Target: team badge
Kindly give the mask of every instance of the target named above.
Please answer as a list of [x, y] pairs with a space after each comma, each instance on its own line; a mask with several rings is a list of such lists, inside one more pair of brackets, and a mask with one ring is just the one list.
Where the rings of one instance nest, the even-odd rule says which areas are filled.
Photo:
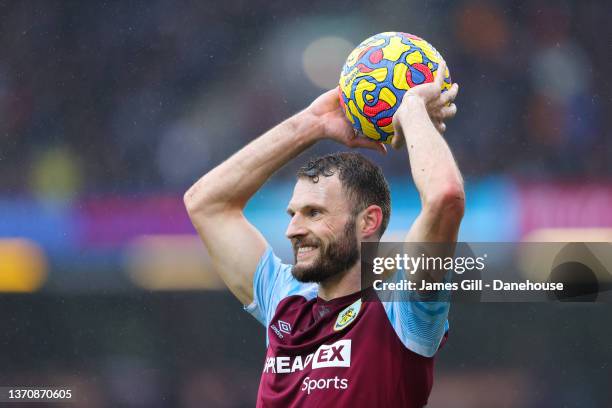
[[342, 330], [352, 323], [357, 317], [361, 308], [362, 300], [358, 298], [358, 300], [340, 312], [333, 328], [335, 332]]

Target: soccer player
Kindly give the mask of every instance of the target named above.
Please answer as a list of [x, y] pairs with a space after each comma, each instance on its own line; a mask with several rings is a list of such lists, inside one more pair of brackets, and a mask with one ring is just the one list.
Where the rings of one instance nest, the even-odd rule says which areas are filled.
[[[433, 379], [433, 359], [447, 332], [448, 302], [399, 302], [365, 301], [374, 289], [360, 287], [360, 242], [380, 241], [390, 217], [390, 193], [380, 168], [359, 154], [350, 152], [331, 154], [312, 161], [299, 170], [295, 187], [287, 209], [290, 219], [286, 234], [294, 247], [295, 265], [283, 264], [261, 234], [244, 216], [243, 210], [248, 201], [273, 173], [310, 146], [322, 139], [332, 139], [351, 148], [362, 147], [386, 152], [385, 146], [355, 133], [343, 113], [335, 89], [321, 95], [307, 108], [257, 138], [199, 180], [185, 193], [184, 200], [191, 219], [210, 255], [214, 266], [232, 292], [267, 329], [267, 351], [257, 399], [257, 407], [423, 407], [427, 402]], [[406, 144], [413, 178], [420, 195], [422, 209], [405, 238], [408, 242], [455, 242], [464, 209], [464, 195], [462, 178], [452, 155], [441, 134], [446, 128], [444, 121], [455, 115], [456, 83], [448, 92], [440, 93], [443, 75], [438, 75], [434, 82], [417, 86], [407, 91], [393, 119], [395, 149]], [[430, 280], [441, 280], [440, 276], [430, 276]], [[442, 62], [438, 72], [446, 72]]]

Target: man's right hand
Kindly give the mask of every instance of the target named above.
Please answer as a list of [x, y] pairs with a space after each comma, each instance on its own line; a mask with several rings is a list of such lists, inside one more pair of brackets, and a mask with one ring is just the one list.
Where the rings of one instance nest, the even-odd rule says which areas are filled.
[[322, 138], [326, 138], [334, 140], [351, 148], [366, 148], [378, 151], [385, 155], [387, 151], [385, 145], [372, 139], [366, 137], [362, 134], [356, 131], [346, 117], [339, 100], [338, 93], [338, 87], [324, 93], [314, 100], [311, 104], [305, 111], [312, 120], [314, 125], [320, 127], [320, 134]]

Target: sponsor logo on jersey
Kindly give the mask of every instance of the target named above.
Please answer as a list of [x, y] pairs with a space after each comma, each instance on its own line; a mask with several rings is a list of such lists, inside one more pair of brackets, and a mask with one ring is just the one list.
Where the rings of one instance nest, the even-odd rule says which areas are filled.
[[340, 312], [335, 323], [333, 327], [334, 331], [338, 331], [342, 330], [352, 323], [357, 317], [361, 308], [362, 304], [362, 300], [358, 298], [358, 300]]
[[263, 372], [266, 373], [285, 374], [308, 369], [315, 369], [327, 367], [350, 367], [351, 359], [351, 339], [343, 339], [329, 345], [322, 345], [313, 353], [304, 356], [278, 356], [267, 357]]
[[309, 395], [315, 390], [325, 390], [329, 389], [346, 390], [348, 387], [348, 379], [342, 378], [336, 376], [333, 378], [311, 379], [310, 377], [306, 377], [303, 381], [300, 390], [305, 392]]
[[288, 323], [284, 321], [280, 320], [278, 320], [278, 327], [280, 331], [284, 333], [289, 334], [291, 333], [291, 325]]

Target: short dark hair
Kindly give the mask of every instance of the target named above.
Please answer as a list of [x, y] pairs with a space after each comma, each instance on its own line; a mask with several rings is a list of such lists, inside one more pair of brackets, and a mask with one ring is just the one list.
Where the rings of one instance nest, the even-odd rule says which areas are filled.
[[297, 171], [297, 178], [310, 178], [313, 183], [317, 183], [320, 176], [330, 177], [337, 173], [343, 188], [354, 205], [352, 217], [372, 204], [381, 207], [383, 217], [379, 232], [381, 237], [386, 230], [390, 216], [390, 194], [389, 187], [380, 167], [361, 154], [354, 152], [338, 152], [311, 159]]

